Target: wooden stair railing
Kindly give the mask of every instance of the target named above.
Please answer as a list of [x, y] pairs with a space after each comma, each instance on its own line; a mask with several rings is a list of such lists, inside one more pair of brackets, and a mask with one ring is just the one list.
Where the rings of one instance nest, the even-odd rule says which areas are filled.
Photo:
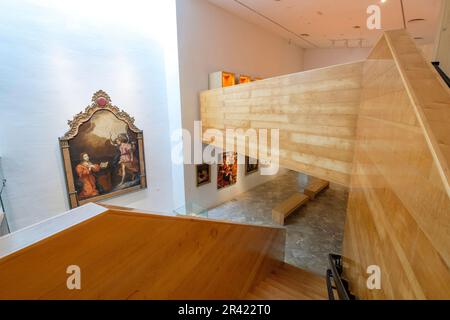
[[[278, 228], [239, 224], [186, 217], [161, 216], [130, 211], [104, 208], [97, 206], [88, 206], [50, 220], [0, 239], [0, 299], [241, 299], [263, 279], [282, 264], [284, 259], [285, 229]], [[70, 265], [79, 266], [81, 271], [81, 290], [69, 290], [65, 284], [69, 276], [66, 271]]]
[[[450, 299], [450, 191], [449, 186], [450, 134], [450, 90], [429, 63], [423, 57], [412, 38], [403, 30], [385, 32], [365, 63], [360, 107], [359, 111], [353, 168], [344, 236], [343, 255], [344, 277], [349, 281], [350, 289], [359, 299]], [[367, 286], [369, 275], [367, 271], [371, 266], [380, 271], [381, 289], [370, 290]]]

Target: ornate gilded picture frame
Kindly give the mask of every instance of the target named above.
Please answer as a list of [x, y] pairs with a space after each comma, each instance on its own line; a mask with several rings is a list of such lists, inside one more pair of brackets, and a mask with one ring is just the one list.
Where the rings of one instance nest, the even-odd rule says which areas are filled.
[[86, 109], [75, 116], [73, 120], [68, 121], [69, 131], [59, 139], [63, 161], [70, 207], [74, 208], [90, 202], [95, 202], [142, 189], [147, 187], [145, 168], [144, 143], [143, 132], [135, 126], [134, 119], [127, 113], [112, 104], [109, 96], [103, 91], [99, 91], [92, 97], [92, 103]]

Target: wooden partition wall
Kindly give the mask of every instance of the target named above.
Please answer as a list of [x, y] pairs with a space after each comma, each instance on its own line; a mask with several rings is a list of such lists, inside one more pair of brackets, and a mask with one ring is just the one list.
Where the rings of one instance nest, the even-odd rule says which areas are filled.
[[[448, 151], [450, 135], [450, 96], [448, 88], [444, 87], [437, 75], [421, 56], [412, 39], [403, 31], [387, 32], [366, 62], [364, 68], [363, 90], [359, 115], [356, 147], [344, 242], [345, 274], [350, 280], [352, 290], [362, 299], [450, 299], [450, 204], [448, 188]], [[368, 277], [367, 268], [373, 264], [381, 268], [381, 290], [369, 290], [366, 283]]]
[[[272, 228], [180, 217], [169, 217], [116, 210], [110, 210], [95, 217], [39, 242], [0, 259], [0, 299], [238, 299], [243, 298], [250, 289], [275, 268], [279, 267], [284, 259], [285, 230], [277, 228]], [[66, 284], [68, 276], [65, 269], [71, 265], [78, 265], [81, 270], [81, 290], [68, 290]]]
[[[415, 299], [450, 298], [450, 190], [449, 186], [450, 136], [450, 91], [431, 65], [427, 63], [406, 30], [386, 32], [366, 61], [304, 72], [233, 87], [201, 93], [201, 112], [204, 129], [249, 128], [280, 128], [281, 166], [349, 186], [350, 192], [344, 243], [345, 275], [349, 280], [352, 291], [361, 299]], [[381, 270], [381, 290], [371, 290], [367, 288], [368, 266], [379, 266]]]
[[[363, 62], [359, 62], [315, 70], [224, 88], [201, 92], [201, 116], [204, 133], [209, 129], [220, 129], [225, 137], [225, 128], [246, 129], [280, 129], [280, 165], [286, 168], [307, 173], [320, 178], [348, 186], [350, 182], [351, 166], [355, 138], [356, 120], [360, 99]], [[210, 140], [207, 136], [203, 142], [221, 147], [217, 140]]]

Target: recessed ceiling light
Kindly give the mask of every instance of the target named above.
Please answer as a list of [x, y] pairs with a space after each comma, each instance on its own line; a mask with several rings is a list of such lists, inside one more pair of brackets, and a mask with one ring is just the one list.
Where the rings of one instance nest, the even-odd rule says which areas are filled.
[[418, 22], [425, 21], [425, 19], [421, 18], [415, 18], [417, 19], [412, 19], [407, 22], [411, 23], [414, 22]]

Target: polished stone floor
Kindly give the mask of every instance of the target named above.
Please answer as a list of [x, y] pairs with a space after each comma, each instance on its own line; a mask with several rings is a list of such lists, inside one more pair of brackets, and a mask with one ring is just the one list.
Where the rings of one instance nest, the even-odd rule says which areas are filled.
[[[343, 235], [348, 194], [348, 189], [337, 185], [331, 184], [329, 189], [324, 192], [308, 204], [291, 215], [286, 221], [287, 236], [285, 260], [289, 263], [318, 274], [324, 275], [328, 266], [328, 253], [341, 253], [342, 249]], [[273, 207], [290, 197], [294, 191], [302, 192], [307, 182], [306, 176], [290, 171], [286, 174], [282, 175], [247, 192], [241, 194], [231, 201], [209, 210], [208, 218], [263, 225], [274, 225], [271, 218], [271, 212]]]

